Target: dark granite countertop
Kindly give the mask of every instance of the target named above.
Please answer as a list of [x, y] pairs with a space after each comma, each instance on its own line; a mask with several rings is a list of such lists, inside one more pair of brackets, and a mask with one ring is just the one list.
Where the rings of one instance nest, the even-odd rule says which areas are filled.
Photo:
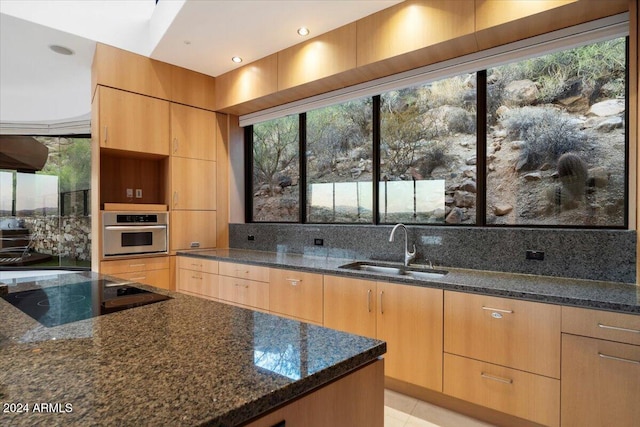
[[[15, 426], [46, 425], [202, 425], [233, 426], [244, 422], [374, 360], [386, 351], [385, 343], [234, 306], [135, 284], [139, 287], [170, 295], [173, 299], [50, 328], [45, 327], [0, 298], [0, 402], [6, 411], [0, 414], [0, 424]], [[94, 273], [85, 272], [9, 281], [9, 293], [92, 280], [102, 277]], [[4, 404], [29, 404], [29, 413], [15, 413], [16, 408]], [[52, 404], [46, 407], [51, 413], [34, 412], [35, 406], [42, 412], [42, 403]]]
[[220, 249], [216, 250], [179, 252], [179, 255], [266, 266], [278, 268], [288, 268], [296, 270], [380, 280], [466, 292], [521, 299], [540, 302], [636, 314], [640, 314], [640, 286], [630, 284], [508, 273], [437, 267], [449, 271], [445, 276], [430, 280], [416, 280], [410, 277], [394, 276], [371, 272], [347, 270], [339, 267], [354, 261], [350, 259], [323, 257], [286, 253], [267, 252], [233, 249]]

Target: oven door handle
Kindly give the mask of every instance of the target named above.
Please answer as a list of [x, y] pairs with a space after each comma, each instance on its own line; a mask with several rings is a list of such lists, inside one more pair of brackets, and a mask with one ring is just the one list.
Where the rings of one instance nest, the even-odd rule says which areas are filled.
[[124, 231], [144, 230], [157, 229], [165, 229], [168, 227], [165, 225], [155, 225], [153, 226], [104, 226], [105, 230]]

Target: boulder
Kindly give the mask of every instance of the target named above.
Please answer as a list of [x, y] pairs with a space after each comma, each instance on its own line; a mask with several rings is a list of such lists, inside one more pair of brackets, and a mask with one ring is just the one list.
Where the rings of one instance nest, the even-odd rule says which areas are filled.
[[527, 79], [523, 80], [519, 80], [513, 81], [505, 86], [503, 96], [505, 100], [507, 100], [509, 104], [516, 105], [529, 105], [535, 102], [539, 95], [539, 91], [535, 82]]
[[496, 216], [502, 216], [506, 215], [512, 211], [513, 210], [513, 206], [509, 204], [505, 203], [498, 203], [497, 205], [493, 206], [493, 211]]
[[477, 189], [476, 183], [474, 180], [470, 179], [465, 179], [467, 180], [464, 180], [460, 187], [461, 190], [472, 193], [476, 193]]
[[471, 192], [465, 191], [460, 190], [455, 192], [454, 197], [456, 207], [473, 207], [475, 203], [475, 196]]
[[597, 131], [604, 132], [610, 132], [617, 128], [623, 128], [623, 118], [616, 116], [613, 117], [610, 117], [603, 121], [598, 124], [595, 128]]
[[543, 178], [542, 177], [541, 173], [537, 172], [532, 172], [534, 173], [529, 173], [523, 176], [526, 181], [539, 181]]
[[616, 99], [612, 99], [593, 104], [589, 110], [589, 113], [596, 116], [603, 117], [619, 115], [625, 111], [625, 104], [624, 100]]
[[459, 208], [453, 208], [444, 221], [448, 224], [461, 224], [463, 220], [464, 216], [464, 212]]
[[603, 167], [596, 167], [588, 170], [587, 184], [591, 187], [603, 188], [606, 187], [609, 181], [610, 175], [607, 170]]

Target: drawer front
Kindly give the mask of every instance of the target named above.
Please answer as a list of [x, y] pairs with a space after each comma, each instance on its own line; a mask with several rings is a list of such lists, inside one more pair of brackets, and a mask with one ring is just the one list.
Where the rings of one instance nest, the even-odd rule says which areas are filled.
[[224, 276], [219, 276], [219, 299], [249, 307], [265, 310], [269, 310], [269, 287], [268, 283], [254, 281]]
[[201, 258], [180, 256], [176, 258], [178, 263], [177, 268], [190, 270], [214, 274], [218, 274], [218, 262], [214, 260], [209, 260]]
[[323, 279], [322, 275], [310, 273], [303, 273], [290, 270], [273, 269], [270, 271], [269, 304], [270, 310], [275, 313], [287, 315], [317, 323], [322, 325], [323, 315]]
[[560, 378], [560, 343], [561, 339], [560, 324], [561, 317], [560, 306], [457, 292], [446, 291], [444, 310], [444, 351], [450, 353], [550, 377]]
[[265, 282], [269, 282], [269, 268], [265, 267], [244, 264], [224, 262], [219, 262], [219, 274], [225, 276], [234, 277], [251, 280]]
[[219, 294], [218, 275], [207, 273], [184, 269], [179, 269], [178, 282], [177, 287], [180, 292], [217, 299]]
[[606, 427], [610, 426], [623, 427], [637, 426], [640, 419], [640, 407], [639, 403], [640, 389], [640, 346], [638, 346], [567, 334], [562, 335], [562, 383], [561, 400], [562, 404], [561, 415], [562, 425], [568, 427], [578, 427], [587, 426]]
[[562, 307], [562, 332], [631, 344], [640, 345], [640, 315], [623, 314], [597, 310], [584, 309], [572, 307]]
[[113, 274], [141, 271], [165, 269], [170, 268], [169, 261], [169, 257], [165, 256], [160, 257], [152, 257], [104, 261], [100, 262], [100, 272], [104, 274]]
[[444, 375], [443, 390], [445, 394], [483, 406], [518, 417], [548, 426], [558, 426], [560, 421], [560, 381], [558, 380], [474, 360], [445, 353], [444, 358]]
[[171, 285], [170, 269], [164, 269], [160, 270], [154, 270], [135, 272], [121, 273], [111, 274], [114, 276], [126, 280], [137, 282], [164, 289], [170, 289]]

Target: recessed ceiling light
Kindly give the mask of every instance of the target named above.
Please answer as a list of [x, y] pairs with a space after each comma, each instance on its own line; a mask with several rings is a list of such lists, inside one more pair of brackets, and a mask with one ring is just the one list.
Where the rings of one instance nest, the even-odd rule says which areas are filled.
[[242, 58], [237, 56], [233, 56], [235, 57], [232, 57], [232, 61], [235, 63], [240, 63], [242, 62]]
[[297, 33], [301, 36], [305, 36], [309, 35], [310, 32], [308, 28], [304, 27], [300, 27], [297, 31]]
[[49, 47], [53, 52], [64, 55], [73, 55], [74, 51], [66, 47], [58, 45], [49, 45]]

